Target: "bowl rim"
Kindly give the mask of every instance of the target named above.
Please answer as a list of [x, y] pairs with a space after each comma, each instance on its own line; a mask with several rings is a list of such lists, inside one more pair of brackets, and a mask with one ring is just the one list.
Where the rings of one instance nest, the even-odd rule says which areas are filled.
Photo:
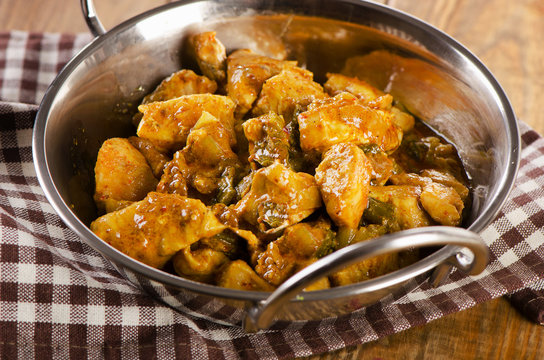
[[[42, 100], [37, 113], [32, 138], [32, 151], [37, 177], [43, 191], [50, 204], [66, 225], [94, 249], [100, 253], [115, 267], [127, 268], [152, 280], [174, 288], [222, 298], [257, 302], [267, 298], [271, 292], [248, 291], [224, 288], [189, 280], [149, 266], [129, 257], [100, 239], [77, 217], [63, 200], [51, 178], [46, 156], [45, 143], [48, 117], [57, 94], [66, 80], [78, 66], [91, 54], [112, 38], [137, 24], [142, 20], [178, 7], [200, 2], [204, 3], [219, 2], [218, 0], [189, 0], [166, 4], [137, 15], [125, 21], [103, 34], [96, 37], [73, 57], [63, 68], [48, 88]], [[391, 17], [411, 29], [423, 32], [457, 51], [481, 73], [497, 98], [497, 103], [503, 115], [503, 121], [508, 132], [507, 145], [511, 151], [507, 154], [509, 166], [501, 177], [495, 196], [495, 200], [486, 206], [468, 229], [477, 233], [481, 232], [493, 219], [501, 209], [514, 185], [520, 161], [520, 135], [516, 116], [505, 92], [487, 67], [463, 45], [442, 31], [420, 19], [401, 11], [388, 6], [363, 0], [338, 0], [341, 2], [369, 8]], [[304, 298], [293, 299], [292, 301], [311, 301], [326, 300], [365, 293], [402, 283], [435, 267], [447, 260], [451, 256], [453, 249], [451, 245], [447, 245], [415, 263], [392, 273], [356, 284], [305, 293]], [[340, 21], [350, 21], [343, 19], [329, 18]]]

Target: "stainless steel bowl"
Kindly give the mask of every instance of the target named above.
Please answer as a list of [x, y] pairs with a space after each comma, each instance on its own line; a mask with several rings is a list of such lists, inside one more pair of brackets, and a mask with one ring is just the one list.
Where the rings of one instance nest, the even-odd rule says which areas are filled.
[[[245, 329], [251, 331], [269, 326], [272, 321], [325, 318], [353, 311], [381, 299], [417, 276], [434, 271], [430, 281], [437, 284], [453, 265], [473, 274], [481, 272], [487, 264], [487, 248], [477, 234], [490, 223], [503, 204], [514, 182], [519, 160], [519, 133], [514, 113], [504, 92], [487, 68], [465, 48], [449, 36], [413, 17], [382, 5], [355, 0], [302, 0], [295, 2], [284, 0], [197, 0], [172, 3], [139, 15], [106, 32], [98, 20], [90, 0], [81, 0], [85, 17], [96, 38], [68, 63], [50, 86], [39, 109], [33, 135], [33, 155], [39, 180], [48, 199], [65, 223], [93, 248], [97, 250], [131, 281], [161, 300], [182, 311], [225, 324], [241, 324], [245, 318]], [[370, 81], [381, 82], [413, 112], [456, 145], [473, 183], [473, 206], [465, 224], [467, 229], [440, 227], [410, 230], [351, 246], [331, 254], [295, 275], [273, 293], [241, 291], [193, 282], [145, 265], [128, 257], [102, 241], [89, 230], [88, 225], [96, 215], [92, 197], [92, 180], [94, 163], [99, 146], [106, 138], [132, 134], [131, 114], [145, 93], [153, 89], [160, 79], [181, 68], [193, 65], [185, 53], [186, 39], [194, 32], [214, 29], [228, 50], [247, 46], [265, 54], [290, 56], [314, 72], [318, 80], [323, 79], [324, 71], [340, 71], [346, 58], [380, 49], [394, 54], [391, 62], [379, 62], [366, 70]], [[445, 245], [411, 266], [373, 280], [347, 286], [295, 295], [308, 283], [334, 270], [365, 258], [389, 251], [432, 245]], [[391, 74], [386, 80], [375, 76], [385, 72]]]

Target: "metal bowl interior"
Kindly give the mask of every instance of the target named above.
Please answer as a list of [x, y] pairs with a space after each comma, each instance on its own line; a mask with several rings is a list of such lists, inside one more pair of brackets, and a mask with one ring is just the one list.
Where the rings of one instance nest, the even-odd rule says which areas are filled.
[[[371, 54], [390, 54], [361, 71], [360, 75], [379, 87], [386, 88], [412, 112], [456, 145], [473, 185], [473, 207], [464, 226], [478, 233], [492, 220], [504, 202], [514, 182], [519, 160], [519, 134], [514, 113], [501, 87], [482, 63], [465, 48], [447, 35], [408, 15], [380, 5], [353, 0], [325, 1], [303, 0], [295, 3], [285, 0], [270, 2], [253, 0], [239, 1], [200, 0], [172, 3], [136, 17], [99, 36], [70, 62], [53, 82], [41, 104], [34, 129], [33, 150], [38, 178], [49, 201], [67, 225], [135, 282], [144, 283], [163, 300], [178, 291], [234, 301], [238, 307], [247, 302], [265, 299], [269, 294], [233, 290], [192, 282], [137, 262], [104, 243], [89, 230], [88, 225], [97, 215], [92, 198], [94, 162], [101, 143], [107, 138], [134, 134], [131, 117], [142, 97], [156, 86], [161, 79], [180, 68], [196, 66], [186, 52], [188, 36], [200, 31], [215, 30], [227, 49], [248, 48], [273, 56], [288, 56], [313, 71], [318, 82], [323, 80], [326, 72], [340, 71], [348, 57]], [[368, 295], [359, 305], [375, 301], [389, 293], [391, 288], [428, 270], [444, 259], [443, 248], [391, 278], [310, 293], [302, 301], [319, 303], [336, 299], [337, 305], [354, 296]]]

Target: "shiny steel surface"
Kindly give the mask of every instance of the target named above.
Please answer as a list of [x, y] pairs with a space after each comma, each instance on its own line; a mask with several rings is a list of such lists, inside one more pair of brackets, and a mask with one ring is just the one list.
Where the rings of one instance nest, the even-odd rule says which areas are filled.
[[81, 0], [80, 2], [84, 18], [85, 18], [87, 25], [94, 36], [103, 35], [106, 31], [102, 24], [97, 16], [96, 11], [94, 7], [94, 3], [90, 0]]
[[[334, 252], [321, 261], [313, 263], [292, 276], [279, 287], [264, 301], [248, 309], [244, 324], [244, 328], [248, 333], [267, 328], [281, 308], [305, 288], [320, 278], [331, 274], [357, 262], [383, 254], [423, 247], [447, 245], [454, 245], [458, 247], [450, 258], [454, 265], [470, 274], [480, 274], [485, 268], [488, 261], [488, 248], [477, 233], [460, 228], [438, 226], [407, 230], [400, 233], [389, 234], [378, 238], [354, 244]], [[393, 273], [389, 275], [392, 281], [391, 285], [400, 280], [405, 281], [422, 273], [418, 271], [407, 272], [400, 269], [397, 274]], [[471, 256], [468, 260], [465, 254], [459, 251], [463, 248], [471, 249]]]
[[[178, 69], [194, 65], [186, 55], [186, 40], [189, 35], [204, 30], [215, 30], [228, 51], [244, 46], [269, 55], [287, 55], [312, 70], [319, 81], [326, 71], [338, 71], [347, 57], [379, 49], [387, 49], [408, 60], [387, 86], [408, 108], [455, 144], [472, 178], [474, 205], [465, 226], [474, 233], [481, 231], [493, 219], [505, 200], [513, 184], [519, 161], [519, 134], [515, 117], [507, 98], [500, 86], [483, 64], [466, 49], [444, 33], [410, 16], [381, 5], [354, 0], [246, 1], [183, 1], [166, 5], [137, 16], [104, 33], [90, 0], [82, 0], [82, 8], [91, 31], [98, 36], [63, 69], [46, 93], [37, 116], [33, 137], [33, 154], [38, 178], [49, 201], [66, 224], [91, 246], [103, 254], [129, 279], [165, 302], [186, 312], [194, 312], [184, 304], [198, 297], [209, 303], [195, 315], [230, 324], [239, 324], [245, 316], [244, 309], [266, 300], [271, 294], [226, 289], [190, 281], [145, 265], [128, 257], [97, 238], [87, 226], [96, 214], [92, 198], [92, 173], [99, 146], [107, 137], [132, 135], [131, 114], [145, 93], [149, 92], [163, 78]], [[439, 266], [442, 271], [460, 251], [458, 246], [448, 245], [412, 265], [392, 274], [355, 285], [305, 293], [303, 299], [291, 299], [274, 317], [288, 320], [321, 318], [345, 313], [379, 300], [397, 288], [410, 285], [414, 280], [407, 280]], [[432, 74], [437, 82], [419, 84], [416, 93], [410, 86], [413, 77], [421, 73]], [[212, 317], [225, 302], [235, 309], [220, 319]], [[475, 262], [480, 267], [482, 260], [476, 251], [476, 260], [469, 259], [467, 266]], [[341, 256], [333, 254], [336, 263], [343, 262]]]

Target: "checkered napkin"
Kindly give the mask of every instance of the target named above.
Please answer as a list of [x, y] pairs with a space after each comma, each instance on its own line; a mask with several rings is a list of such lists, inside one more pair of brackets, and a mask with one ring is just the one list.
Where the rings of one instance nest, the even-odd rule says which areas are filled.
[[341, 317], [308, 322], [276, 323], [271, 329], [254, 334], [245, 334], [240, 327], [220, 325], [199, 317], [197, 313], [181, 313], [146, 295], [120, 275], [107, 261], [64, 225], [47, 201], [37, 181], [32, 160], [31, 137], [37, 105], [48, 85], [67, 60], [91, 38], [87, 35], [75, 36], [12, 32], [0, 34], [0, 357], [9, 359], [52, 358], [125, 358], [129, 359], [170, 358], [249, 358], [280, 359], [317, 354], [371, 341], [430, 321], [509, 293], [513, 303], [535, 321], [542, 322], [544, 311], [544, 231], [544, 139], [521, 123], [523, 145], [521, 167], [516, 185], [508, 202], [492, 224], [481, 233], [491, 251], [490, 264], [480, 276], [468, 277], [455, 269], [443, 285], [433, 289], [422, 275], [414, 280], [416, 289], [389, 296], [379, 303]]

